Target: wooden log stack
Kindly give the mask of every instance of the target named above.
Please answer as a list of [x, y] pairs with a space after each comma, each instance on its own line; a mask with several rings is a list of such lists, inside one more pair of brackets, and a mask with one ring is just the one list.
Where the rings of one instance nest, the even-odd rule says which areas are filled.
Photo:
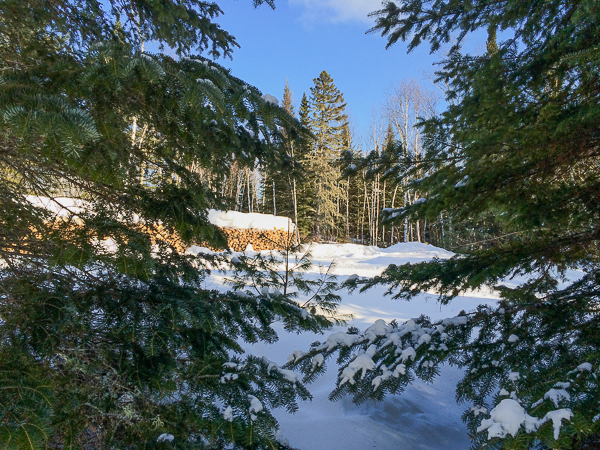
[[285, 230], [280, 229], [266, 230], [244, 229], [222, 228], [221, 229], [227, 237], [228, 247], [237, 252], [243, 251], [247, 249], [250, 244], [254, 251], [270, 250], [277, 249], [282, 250], [294, 243], [294, 235], [289, 233]]
[[[227, 238], [227, 248], [237, 252], [245, 251], [251, 244], [253, 251], [274, 250], [283, 250], [295, 245], [295, 232], [282, 227], [282, 223], [288, 227], [292, 227], [290, 218], [270, 216], [266, 215], [258, 220], [260, 226], [264, 227], [267, 223], [280, 226], [272, 229], [253, 228], [256, 214], [250, 214], [251, 217], [249, 221], [244, 218], [247, 214], [231, 212], [217, 212], [217, 218], [222, 226], [217, 226]], [[62, 207], [54, 218], [54, 223], [50, 226], [60, 228], [66, 232], [77, 230], [84, 224], [78, 215], [78, 211], [87, 208], [87, 202], [70, 199], [63, 199], [67, 207]], [[171, 245], [179, 252], [184, 253], [188, 246], [182, 242], [178, 234], [167, 230], [159, 223], [139, 223], [135, 222], [128, 225], [140, 232], [150, 235], [153, 244], [162, 241]], [[30, 196], [33, 204], [54, 211], [47, 205], [52, 204], [51, 200], [44, 197], [36, 197]], [[247, 228], [230, 228], [224, 223], [235, 223], [237, 219], [241, 218], [241, 223], [251, 225]], [[194, 244], [215, 251], [225, 250], [213, 248], [204, 242], [198, 242]], [[42, 238], [39, 231], [31, 230], [38, 239]], [[227, 216], [233, 214], [233, 218]]]
[[[292, 246], [295, 244], [295, 234], [282, 229], [265, 230], [224, 228], [218, 227], [225, 235], [227, 239], [227, 248], [237, 252], [241, 252], [247, 250], [250, 244], [253, 251], [274, 250], [283, 250]], [[180, 252], [185, 252], [186, 247], [178, 236], [169, 235], [162, 230], [161, 234], [156, 234], [157, 237], [170, 243]], [[215, 248], [205, 242], [199, 242], [194, 244], [215, 251], [223, 251], [225, 248]]]

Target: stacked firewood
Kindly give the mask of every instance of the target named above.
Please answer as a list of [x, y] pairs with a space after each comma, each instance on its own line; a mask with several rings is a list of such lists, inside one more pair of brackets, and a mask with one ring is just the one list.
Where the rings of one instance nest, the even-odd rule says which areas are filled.
[[[248, 250], [250, 245], [254, 251], [273, 250], [281, 250], [292, 247], [295, 243], [296, 239], [295, 233], [281, 228], [273, 228], [272, 230], [224, 228], [218, 227], [227, 238], [227, 248], [237, 252]], [[149, 234], [154, 245], [160, 241], [170, 244], [179, 252], [184, 253], [188, 246], [181, 239], [178, 234], [168, 230], [159, 223], [148, 224], [138, 223], [130, 223], [131, 227], [139, 232]], [[57, 216], [50, 228], [59, 228], [66, 233], [75, 231], [83, 225], [83, 221], [76, 215], [66, 217]], [[214, 251], [222, 251], [224, 248], [213, 248], [205, 242], [196, 242], [195, 245], [208, 248]], [[43, 233], [38, 230], [32, 229], [32, 235], [40, 239]]]
[[[293, 246], [295, 242], [295, 235], [282, 229], [265, 230], [245, 229], [220, 228], [227, 238], [227, 248], [237, 252], [245, 251], [251, 246], [253, 251], [272, 250], [277, 249], [281, 250]], [[180, 252], [184, 252], [186, 248], [179, 237], [165, 232], [159, 225], [154, 231], [155, 236], [170, 243]], [[221, 251], [225, 249], [221, 248], [214, 248], [203, 241], [194, 244], [215, 251]]]
[[280, 249], [284, 249], [294, 244], [294, 235], [289, 233], [285, 230], [278, 229], [268, 230], [240, 229], [224, 228], [222, 230], [227, 237], [228, 247], [235, 251], [245, 251], [250, 244], [254, 251]]

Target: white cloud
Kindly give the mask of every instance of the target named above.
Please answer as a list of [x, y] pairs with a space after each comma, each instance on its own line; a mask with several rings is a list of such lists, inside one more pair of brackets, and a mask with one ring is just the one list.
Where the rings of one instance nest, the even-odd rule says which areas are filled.
[[368, 17], [368, 14], [376, 10], [382, 9], [382, 0], [289, 0], [290, 4], [294, 6], [300, 6], [303, 10], [302, 15], [302, 19], [310, 22], [320, 21], [331, 22], [338, 22], [359, 21], [370, 24], [374, 24], [374, 19]]

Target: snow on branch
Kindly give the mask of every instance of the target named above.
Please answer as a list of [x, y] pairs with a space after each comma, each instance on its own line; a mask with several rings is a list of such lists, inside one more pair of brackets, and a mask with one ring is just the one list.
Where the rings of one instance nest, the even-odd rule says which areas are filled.
[[484, 419], [481, 424], [477, 429], [477, 432], [488, 430], [488, 439], [497, 438], [504, 438], [509, 435], [515, 437], [523, 425], [527, 433], [531, 433], [537, 431], [546, 421], [552, 421], [554, 433], [554, 440], [558, 439], [563, 420], [570, 420], [573, 416], [572, 412], [569, 408], [550, 411], [541, 419], [529, 415], [516, 399], [503, 399], [496, 407], [491, 410], [489, 419]]
[[351, 328], [346, 332], [339, 331], [329, 335], [324, 342], [315, 342], [309, 352], [297, 351], [290, 355], [286, 367], [297, 368], [305, 374], [305, 382], [325, 370], [325, 361], [335, 353], [339, 354], [338, 360], [339, 368], [336, 388], [330, 396], [335, 399], [346, 393], [352, 394], [357, 402], [372, 398], [381, 398], [386, 391], [392, 393], [403, 390], [416, 376], [426, 381], [431, 381], [437, 374], [437, 366], [444, 360], [448, 353], [448, 347], [445, 342], [452, 336], [463, 333], [469, 325], [468, 316], [460, 315], [433, 324], [425, 317], [409, 320], [403, 323], [392, 322], [388, 323], [380, 319], [361, 333], [355, 328]]

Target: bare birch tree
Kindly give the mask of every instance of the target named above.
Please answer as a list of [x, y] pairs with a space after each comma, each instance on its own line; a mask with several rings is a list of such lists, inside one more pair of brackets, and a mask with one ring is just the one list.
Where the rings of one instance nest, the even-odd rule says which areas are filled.
[[[391, 85], [387, 93], [384, 109], [384, 116], [392, 126], [396, 135], [410, 158], [417, 161], [424, 157], [421, 142], [421, 132], [417, 125], [419, 120], [431, 118], [435, 113], [437, 96], [435, 92], [424, 87], [417, 80], [409, 79]], [[422, 231], [423, 226], [418, 220], [414, 225], [405, 220], [404, 240], [415, 240], [422, 243]], [[407, 185], [413, 180], [402, 179], [405, 205], [414, 203], [418, 198], [418, 193]], [[417, 173], [416, 177], [424, 177], [425, 173]]]

